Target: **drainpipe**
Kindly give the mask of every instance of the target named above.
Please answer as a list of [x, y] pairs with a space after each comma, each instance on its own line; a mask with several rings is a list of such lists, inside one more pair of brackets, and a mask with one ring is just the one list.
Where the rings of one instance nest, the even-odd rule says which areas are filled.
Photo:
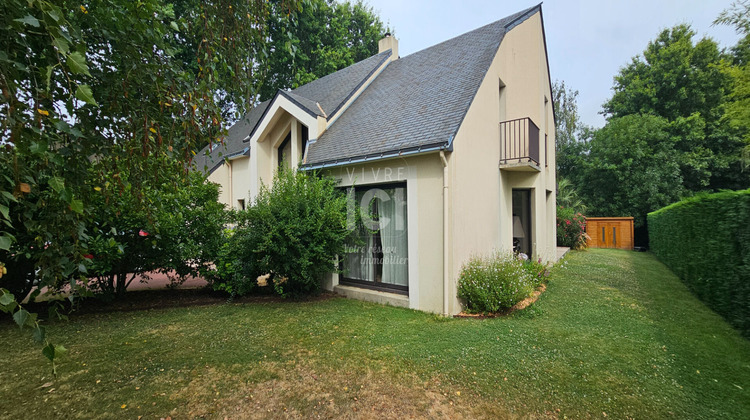
[[449, 268], [449, 246], [448, 242], [449, 234], [449, 226], [448, 207], [449, 203], [448, 196], [448, 162], [445, 156], [445, 152], [441, 149], [440, 156], [443, 166], [443, 281], [444, 291], [443, 312], [445, 316], [449, 316], [450, 277]]

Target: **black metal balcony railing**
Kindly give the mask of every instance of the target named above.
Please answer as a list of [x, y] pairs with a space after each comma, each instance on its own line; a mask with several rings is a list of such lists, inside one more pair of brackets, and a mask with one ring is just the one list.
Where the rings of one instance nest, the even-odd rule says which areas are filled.
[[531, 163], [538, 166], [540, 161], [539, 150], [539, 127], [528, 117], [505, 121], [500, 123], [500, 138], [501, 150], [500, 165], [514, 164]]

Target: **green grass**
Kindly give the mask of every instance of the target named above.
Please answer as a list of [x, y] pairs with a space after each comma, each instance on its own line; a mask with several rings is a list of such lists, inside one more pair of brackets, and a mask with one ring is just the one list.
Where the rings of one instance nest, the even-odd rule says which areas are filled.
[[0, 418], [156, 418], [170, 416], [181, 418], [332, 417], [581, 417], [690, 418], [750, 418], [750, 343], [690, 294], [678, 279], [650, 254], [610, 250], [575, 251], [553, 270], [547, 290], [534, 305], [505, 319], [444, 319], [435, 315], [338, 298], [312, 302], [240, 303], [73, 316], [48, 328], [52, 339], [70, 349], [54, 379], [27, 331], [21, 332], [8, 322], [0, 323]]

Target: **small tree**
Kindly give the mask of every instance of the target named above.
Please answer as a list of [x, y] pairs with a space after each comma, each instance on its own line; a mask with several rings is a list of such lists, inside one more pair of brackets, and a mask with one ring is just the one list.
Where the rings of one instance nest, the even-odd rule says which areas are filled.
[[95, 290], [107, 296], [122, 295], [137, 275], [149, 272], [159, 272], [168, 275], [173, 282], [180, 282], [190, 275], [204, 275], [209, 272], [222, 244], [222, 232], [227, 219], [223, 205], [218, 202], [218, 185], [206, 183], [200, 174], [194, 173], [187, 179], [164, 180], [166, 183], [179, 182], [179, 187], [157, 185], [140, 190], [140, 198], [133, 195], [127, 180], [121, 180], [121, 185], [106, 184], [94, 202], [97, 224], [93, 229], [87, 256], [90, 260], [88, 274], [96, 278]]

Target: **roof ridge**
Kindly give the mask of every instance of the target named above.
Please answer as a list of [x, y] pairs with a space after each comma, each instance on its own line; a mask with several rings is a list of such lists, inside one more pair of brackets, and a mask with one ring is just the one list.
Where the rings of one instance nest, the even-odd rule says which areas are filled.
[[542, 3], [537, 4], [537, 5], [504, 17], [502, 18], [466, 32], [462, 33], [433, 45], [427, 47], [403, 57], [399, 59], [404, 59], [431, 49], [441, 46], [446, 43], [453, 41], [459, 38], [467, 36], [486, 29], [489, 27], [496, 25], [511, 18], [514, 18], [502, 26], [506, 29], [511, 26], [515, 26], [518, 20], [525, 17], [526, 14], [540, 8]]
[[298, 94], [291, 91], [280, 90], [279, 92], [289, 98], [299, 106], [303, 108], [308, 111], [308, 113], [314, 114], [316, 116], [323, 116], [324, 111], [318, 102], [314, 100]]

